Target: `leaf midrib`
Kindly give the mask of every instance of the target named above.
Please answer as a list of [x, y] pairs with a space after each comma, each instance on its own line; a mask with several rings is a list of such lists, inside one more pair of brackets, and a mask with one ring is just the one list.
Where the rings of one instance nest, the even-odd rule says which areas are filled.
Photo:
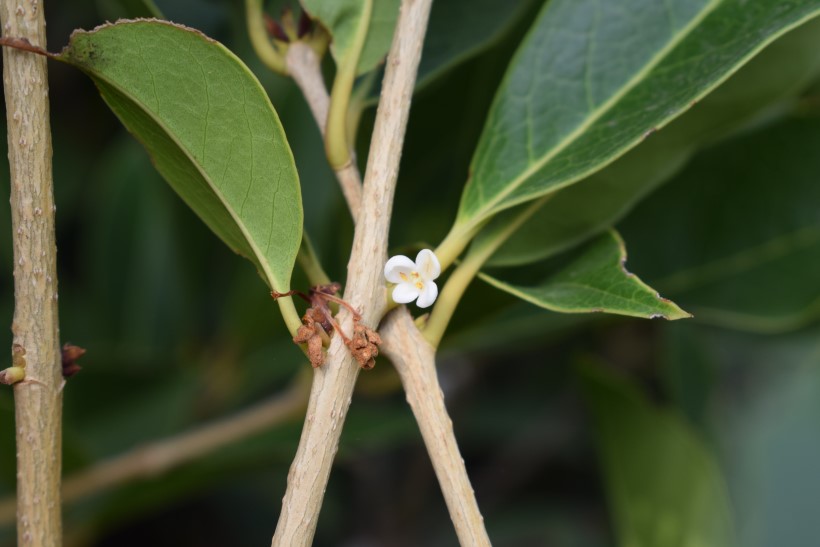
[[[632, 303], [643, 306], [640, 301], [615, 294], [588, 284], [570, 281], [556, 281], [552, 286], [559, 287], [579, 288], [587, 291], [597, 293], [621, 302], [628, 304]], [[530, 295], [530, 293], [524, 291], [521, 287], [496, 280], [496, 283], [503, 285], [516, 294], [524, 298], [525, 295]], [[576, 309], [600, 309], [606, 312], [607, 306], [594, 307], [590, 306], [580, 306]], [[551, 289], [543, 289], [535, 287], [530, 290], [536, 291], [555, 292]], [[530, 301], [535, 301], [538, 297], [529, 296]], [[563, 309], [575, 309], [577, 308], [561, 307]]]
[[[473, 215], [471, 220], [480, 219], [487, 215], [494, 207], [569, 146], [582, 134], [595, 123], [628, 93], [672, 51], [678, 45], [712, 12], [725, 0], [713, 0], [704, 6], [704, 9], [685, 26], [662, 48], [645, 64], [643, 69], [638, 72], [623, 85], [619, 91], [599, 106], [584, 122], [562, 139], [545, 155], [526, 169], [500, 192]], [[509, 75], [502, 84], [502, 88], [506, 88], [509, 79], [513, 75]], [[513, 202], [510, 206], [517, 204]]]
[[[115, 89], [119, 93], [130, 100], [162, 129], [172, 142], [174, 142], [195, 169], [214, 193], [233, 220], [253, 252], [257, 262], [264, 272], [271, 285], [275, 290], [284, 291], [289, 288], [285, 286], [280, 286], [280, 282], [273, 274], [267, 262], [266, 257], [262, 254], [246, 228], [244, 223], [240, 221], [235, 210], [226, 200], [221, 191], [216, 187], [211, 179], [195, 160], [188, 149], [183, 145], [163, 122], [148, 109], [143, 101], [139, 100], [133, 95], [126, 92], [124, 88], [114, 82], [110, 79], [101, 75], [101, 73], [87, 69], [94, 79], [98, 79]], [[217, 47], [221, 47], [224, 52], [238, 60], [230, 51], [221, 44], [217, 43]], [[240, 63], [241, 70], [246, 70]], [[68, 64], [72, 63], [66, 60]]]

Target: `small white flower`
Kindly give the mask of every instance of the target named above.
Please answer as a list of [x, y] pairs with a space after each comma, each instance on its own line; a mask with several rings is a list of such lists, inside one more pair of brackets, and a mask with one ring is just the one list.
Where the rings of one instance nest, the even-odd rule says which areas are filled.
[[384, 274], [388, 282], [397, 284], [392, 293], [392, 298], [396, 303], [405, 304], [417, 299], [417, 306], [424, 308], [431, 306], [437, 298], [438, 290], [435, 280], [441, 273], [440, 263], [434, 253], [427, 248], [418, 253], [415, 262], [403, 255], [398, 255], [389, 259], [385, 265]]

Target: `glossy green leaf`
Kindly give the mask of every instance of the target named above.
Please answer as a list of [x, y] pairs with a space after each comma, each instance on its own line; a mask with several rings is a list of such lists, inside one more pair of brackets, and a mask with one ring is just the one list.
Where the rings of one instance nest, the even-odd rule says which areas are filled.
[[685, 318], [690, 316], [672, 302], [663, 298], [653, 289], [645, 284], [636, 276], [625, 269], [626, 253], [620, 236], [611, 230], [587, 244], [572, 260], [536, 286], [523, 286], [511, 284], [486, 274], [479, 274], [485, 281], [498, 288], [548, 310], [566, 313], [604, 312], [637, 317], [654, 318], [659, 317], [671, 320]]
[[735, 545], [730, 503], [723, 478], [714, 456], [692, 429], [674, 411], [654, 407], [627, 381], [600, 367], [588, 365], [579, 368], [583, 392], [594, 423], [598, 450], [619, 545], [633, 547], [670, 547], [693, 546], [726, 547]]
[[[363, 15], [365, 0], [301, 0], [303, 6], [311, 16], [320, 21], [329, 31], [332, 38], [331, 51], [338, 66], [351, 49]], [[371, 0], [373, 5], [366, 39], [357, 66], [357, 74], [363, 74], [372, 70], [382, 62], [388, 53], [398, 15], [399, 0]]]
[[[499, 249], [488, 263], [494, 266], [508, 266], [524, 264], [544, 259], [604, 230], [630, 211], [636, 203], [680, 170], [697, 150], [760, 119], [770, 118], [793, 104], [795, 98], [820, 72], [820, 20], [815, 19], [790, 32], [770, 45], [729, 79], [686, 113], [599, 172], [558, 192]], [[491, 223], [508, 223], [517, 212], [516, 208], [496, 216]]]
[[80, 69], [90, 76], [111, 109], [146, 148], [158, 170], [180, 196], [230, 248], [251, 260], [272, 288], [286, 292], [302, 235], [302, 210], [299, 183], [293, 158], [277, 115], [261, 85], [240, 60], [220, 44], [193, 30], [160, 21], [137, 20], [102, 26], [90, 32], [75, 32], [59, 59]]
[[820, 0], [804, 0], [785, 3], [780, 0], [707, 0], [598, 2], [594, 0], [553, 0], [546, 5], [512, 62], [492, 108], [472, 163], [472, 175], [463, 193], [457, 223], [468, 228], [502, 210], [565, 187], [598, 170], [640, 142], [650, 132], [669, 122], [734, 72], [756, 52], [789, 29], [820, 13]]
[[797, 328], [820, 316], [820, 218], [818, 214], [820, 169], [820, 119], [814, 118], [787, 119], [771, 126], [765, 126], [699, 154], [691, 164], [658, 192], [640, 205], [621, 226], [637, 267], [651, 283], [693, 312], [697, 320], [728, 327], [764, 332], [781, 331]]

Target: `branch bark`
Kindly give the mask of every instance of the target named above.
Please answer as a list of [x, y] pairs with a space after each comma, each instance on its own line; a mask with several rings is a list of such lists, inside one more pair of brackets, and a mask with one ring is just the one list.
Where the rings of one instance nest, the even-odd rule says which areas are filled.
[[393, 363], [401, 378], [410, 405], [422, 434], [461, 546], [490, 546], [489, 538], [462, 458], [459, 451], [452, 425], [444, 403], [444, 396], [439, 384], [435, 364], [435, 350], [416, 327], [406, 307], [400, 307], [388, 314], [381, 324], [380, 330], [383, 340], [382, 349]]
[[[387, 254], [387, 244], [393, 199], [411, 99], [432, 0], [403, 0], [390, 52], [372, 139], [360, 210], [357, 220], [344, 298], [362, 311], [362, 323], [374, 328], [386, 311], [387, 305], [383, 269]], [[306, 546], [312, 543], [324, 493], [359, 369], [339, 335], [332, 338], [326, 364], [316, 370], [304, 428], [298, 449], [289, 473], [288, 484], [272, 545], [289, 547]], [[339, 323], [346, 332], [352, 331], [353, 317], [344, 309], [339, 315]]]
[[[33, 53], [3, 48], [3, 72], [8, 133], [14, 261], [15, 307], [13, 322], [13, 353], [26, 361], [26, 380], [15, 385], [15, 411], [17, 434], [17, 526], [18, 546], [56, 546], [62, 543], [60, 504], [62, 373], [58, 323], [56, 253], [52, 180], [52, 156], [46, 59]], [[0, 19], [4, 35], [27, 39], [32, 45], [45, 49], [45, 24], [42, 6], [38, 0], [1, 0]]]

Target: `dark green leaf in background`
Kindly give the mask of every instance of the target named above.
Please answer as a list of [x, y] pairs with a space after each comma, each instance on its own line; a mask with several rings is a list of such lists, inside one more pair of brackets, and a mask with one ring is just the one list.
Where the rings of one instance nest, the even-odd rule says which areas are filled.
[[302, 210], [299, 183], [291, 152], [278, 118], [264, 90], [242, 62], [220, 44], [193, 30], [163, 22], [137, 20], [102, 26], [90, 32], [76, 32], [58, 58], [83, 70], [93, 79], [104, 99], [125, 125], [145, 146], [159, 171], [180, 196], [230, 248], [253, 261], [266, 281], [277, 291], [287, 291], [302, 232]]
[[625, 268], [626, 254], [621, 238], [615, 231], [609, 231], [592, 241], [581, 249], [577, 256], [555, 273], [536, 286], [520, 286], [507, 283], [494, 276], [481, 274], [482, 279], [496, 287], [545, 309], [566, 313], [604, 312], [630, 316], [650, 318], [660, 317], [671, 320], [685, 318], [690, 316], [672, 302], [663, 298], [654, 290]]
[[765, 332], [795, 329], [820, 316], [820, 183], [820, 117], [801, 119], [786, 119], [703, 152], [666, 186], [639, 206], [622, 225], [624, 236], [629, 243], [634, 266], [654, 285], [693, 312], [696, 320], [729, 327]]
[[598, 366], [587, 365], [579, 368], [582, 391], [594, 423], [598, 449], [619, 545], [626, 547], [678, 547], [689, 546], [728, 547], [734, 545], [734, 537], [731, 508], [724, 480], [713, 454], [691, 428], [674, 411], [654, 407], [626, 380]]
[[160, 19], [165, 19], [164, 15], [153, 0], [97, 0], [97, 9], [110, 20], [114, 20], [125, 17], [131, 18], [144, 17], [152, 17]]
[[447, 0], [439, 2], [434, 1], [432, 7], [422, 55], [418, 71], [417, 87], [423, 87], [455, 66], [489, 48], [502, 39], [521, 19], [524, 15], [532, 11], [539, 4], [541, 0]]
[[493, 106], [472, 163], [472, 176], [464, 191], [457, 222], [462, 225], [473, 225], [500, 211], [568, 185], [605, 166], [641, 141], [648, 132], [667, 123], [739, 68], [762, 47], [790, 29], [820, 12], [820, 1], [742, 0], [682, 0], [670, 3], [653, 0], [631, 0], [620, 2], [600, 2], [593, 0], [555, 0], [547, 4], [513, 60]]
[[[820, 370], [817, 366], [818, 351], [816, 347], [814, 354], [808, 362], [794, 363], [775, 377], [758, 392], [759, 397], [749, 402], [745, 412], [734, 414], [726, 425], [727, 450], [737, 466], [733, 468], [738, 510], [745, 526], [739, 530], [743, 547], [765, 547], [776, 545], [795, 547], [814, 544], [820, 532], [820, 523], [816, 517], [817, 494], [820, 489], [820, 476], [817, 472], [817, 463], [820, 458], [820, 432], [816, 426], [820, 413]], [[811, 333], [817, 341], [817, 329]]]
[[[509, 44], [514, 46], [519, 42], [529, 20], [538, 10], [544, 0], [448, 0], [444, 2], [433, 2], [416, 81], [416, 91], [426, 89], [434, 83], [440, 83], [449, 75], [466, 63], [490, 51], [502, 49]], [[472, 81], [467, 92], [474, 103], [474, 96], [484, 96], [487, 91], [484, 86], [491, 85], [491, 89], [497, 86], [495, 65], [500, 65], [502, 59], [494, 59], [487, 64], [482, 64], [480, 89], [477, 80]], [[376, 76], [368, 81], [363, 79], [362, 84], [368, 87], [368, 98], [363, 102], [367, 106], [375, 106], [381, 89], [376, 83], [381, 79]], [[487, 112], [482, 109], [477, 117], [482, 118]], [[449, 81], [451, 90], [457, 88]], [[470, 127], [477, 121], [471, 120]]]
[[769, 336], [715, 328], [693, 322], [672, 324], [664, 336], [664, 353], [668, 354], [665, 365], [666, 384], [680, 405], [687, 407], [687, 415], [696, 410], [695, 418], [719, 446], [727, 481], [735, 510], [738, 545], [745, 547], [799, 547], [813, 545], [820, 534], [820, 521], [816, 518], [817, 496], [820, 491], [820, 475], [816, 471], [820, 455], [820, 429], [816, 426], [820, 412], [820, 369], [817, 365], [820, 354], [820, 329], [816, 326], [789, 333]]

